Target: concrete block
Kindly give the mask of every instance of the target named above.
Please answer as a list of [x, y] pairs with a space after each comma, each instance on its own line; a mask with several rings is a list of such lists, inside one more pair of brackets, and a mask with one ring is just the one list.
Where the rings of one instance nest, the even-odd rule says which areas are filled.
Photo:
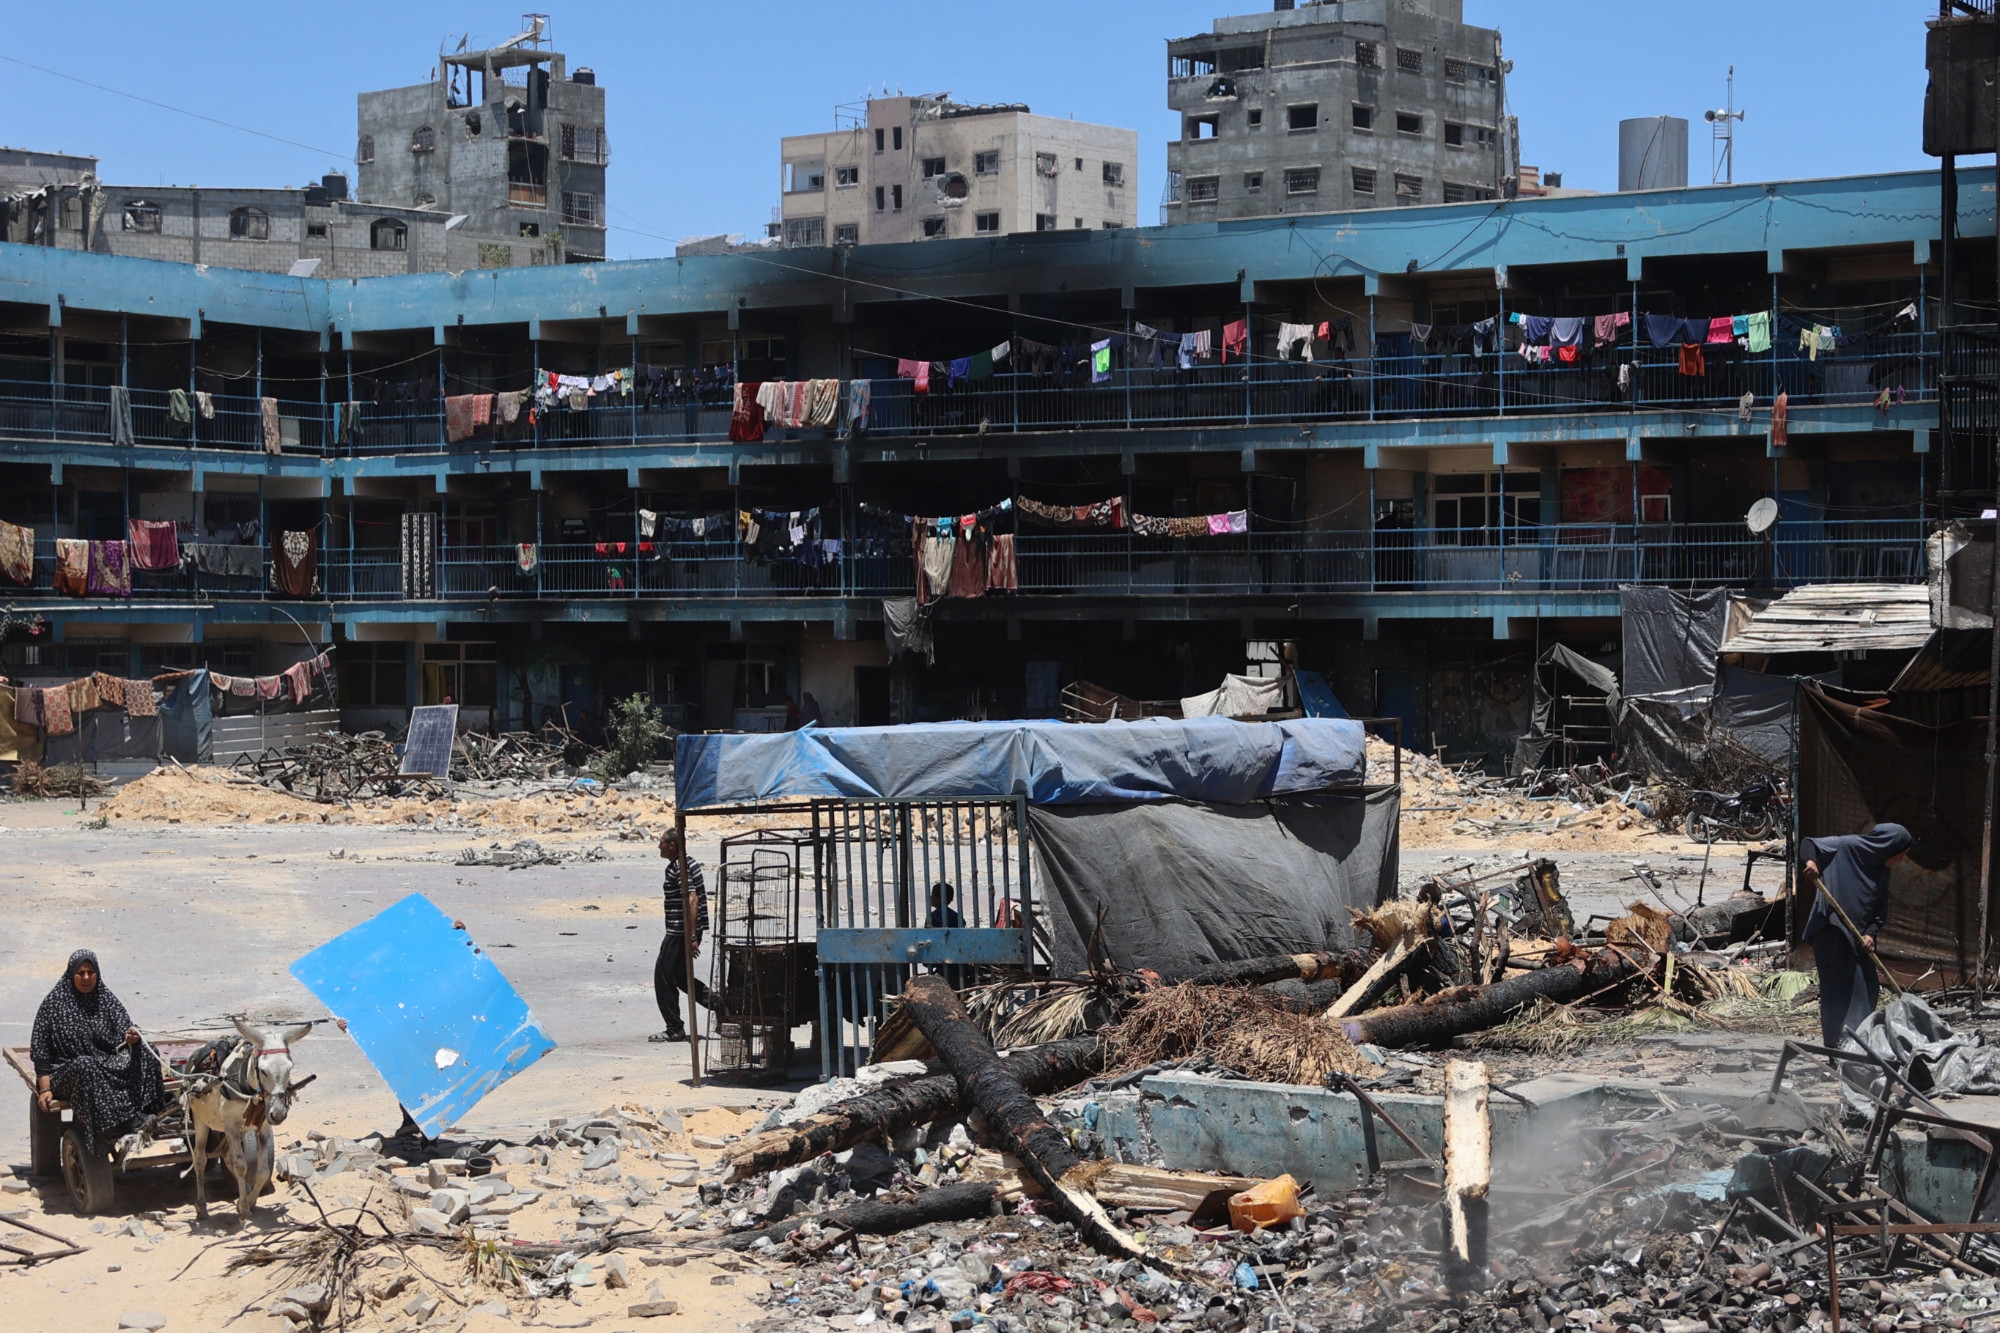
[[455, 1223], [463, 1220], [469, 1213], [471, 1198], [469, 1191], [458, 1189], [441, 1189], [433, 1192], [431, 1196], [430, 1207], [445, 1216], [448, 1221]]
[[680, 1308], [678, 1302], [671, 1300], [649, 1300], [632, 1304], [627, 1307], [627, 1316], [634, 1318], [651, 1318], [677, 1314]]
[[412, 1211], [408, 1219], [413, 1230], [420, 1234], [439, 1236], [450, 1234], [451, 1224], [446, 1215], [434, 1209], [428, 1208], [417, 1208]]

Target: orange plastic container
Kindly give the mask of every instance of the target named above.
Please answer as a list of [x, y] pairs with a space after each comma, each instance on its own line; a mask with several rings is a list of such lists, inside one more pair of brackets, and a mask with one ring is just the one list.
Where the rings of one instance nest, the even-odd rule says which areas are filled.
[[1299, 1184], [1290, 1174], [1284, 1174], [1232, 1196], [1229, 1201], [1231, 1227], [1246, 1232], [1282, 1225], [1304, 1214], [1299, 1199]]

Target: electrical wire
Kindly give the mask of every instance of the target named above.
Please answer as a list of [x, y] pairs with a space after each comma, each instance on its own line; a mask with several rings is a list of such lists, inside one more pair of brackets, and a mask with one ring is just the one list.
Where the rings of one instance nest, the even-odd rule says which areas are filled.
[[74, 83], [225, 128], [328, 156], [337, 161], [353, 164], [355, 160], [350, 156], [317, 146], [288, 139], [264, 131], [241, 125], [85, 79], [0, 52], [1, 60]]

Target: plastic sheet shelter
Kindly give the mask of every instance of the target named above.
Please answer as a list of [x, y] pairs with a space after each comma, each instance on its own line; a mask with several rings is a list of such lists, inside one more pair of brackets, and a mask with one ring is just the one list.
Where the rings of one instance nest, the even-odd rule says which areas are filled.
[[421, 894], [413, 894], [294, 962], [289, 971], [337, 1016], [347, 1020], [350, 1034], [427, 1137], [437, 1138], [501, 1083], [521, 1072], [555, 1047], [526, 1003], [466, 931]]
[[1716, 679], [1716, 658], [1726, 630], [1731, 592], [1720, 588], [1690, 594], [1662, 586], [1621, 586], [1620, 591], [1623, 655], [1620, 682], [1625, 698], [1642, 699], [1673, 695], [1693, 687], [1706, 687]]
[[[1890, 695], [1851, 693], [1808, 681], [1799, 685], [1797, 819], [1802, 836], [1851, 834], [1881, 822], [1902, 823], [1915, 837], [1908, 859], [1893, 871], [1886, 924], [1878, 939], [1878, 950], [1906, 984], [1935, 967], [1928, 984], [1953, 984], [1970, 975], [1978, 956], [1980, 845], [1983, 825], [1985, 720], [1982, 716], [1934, 726], [1892, 712], [1910, 702]], [[1794, 912], [1793, 931], [1802, 923]]]
[[1231, 804], [1362, 783], [1365, 769], [1364, 727], [1353, 720], [1312, 718], [1248, 723], [1221, 718], [1155, 719], [1082, 726], [1042, 721], [934, 724], [875, 728], [810, 728], [768, 735], [682, 734], [676, 743], [679, 808], [687, 811], [789, 799], [832, 798], [931, 799], [1020, 795], [1034, 805], [1185, 800]]

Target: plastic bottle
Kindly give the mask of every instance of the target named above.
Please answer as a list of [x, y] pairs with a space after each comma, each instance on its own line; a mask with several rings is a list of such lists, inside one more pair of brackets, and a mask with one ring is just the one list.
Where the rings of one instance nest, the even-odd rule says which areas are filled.
[[1248, 1232], [1282, 1225], [1304, 1214], [1299, 1199], [1299, 1183], [1289, 1173], [1263, 1182], [1229, 1198], [1230, 1223], [1235, 1229]]

